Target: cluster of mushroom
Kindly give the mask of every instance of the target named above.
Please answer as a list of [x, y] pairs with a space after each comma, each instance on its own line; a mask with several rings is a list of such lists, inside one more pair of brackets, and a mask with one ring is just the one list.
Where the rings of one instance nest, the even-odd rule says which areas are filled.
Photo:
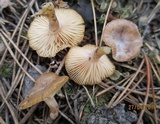
[[[58, 8], [54, 8], [54, 5], [50, 2], [46, 3], [48, 4], [43, 5], [41, 10], [38, 13], [39, 16], [35, 18], [30, 27], [28, 31], [29, 43], [32, 48], [37, 51], [38, 54], [43, 57], [55, 57], [56, 53], [68, 47], [72, 47], [68, 53], [65, 64], [66, 69], [70, 78], [80, 85], [91, 85], [99, 83], [105, 78], [111, 76], [114, 72], [115, 68], [106, 55], [102, 48], [94, 45], [87, 45], [81, 48], [82, 47], [75, 46], [80, 42], [81, 42], [84, 36], [84, 22], [81, 16], [75, 11], [71, 9]], [[134, 58], [140, 51], [142, 44], [142, 39], [136, 25], [130, 21], [123, 19], [118, 19], [112, 21], [107, 24], [103, 33], [103, 40], [112, 50], [113, 59], [120, 62], [128, 61]], [[99, 55], [98, 51], [102, 51]]]
[[[65, 67], [68, 74], [70, 78], [76, 83], [80, 85], [92, 85], [96, 84], [101, 83], [103, 79], [112, 75], [115, 71], [115, 67], [106, 55], [106, 51], [104, 47], [99, 47], [94, 45], [88, 44], [82, 47], [77, 46], [78, 43], [81, 42], [84, 36], [84, 28], [85, 30], [84, 22], [81, 16], [75, 11], [71, 9], [55, 8], [51, 2], [50, 2], [42, 6], [42, 9], [38, 13], [39, 16], [35, 18], [30, 27], [28, 33], [29, 43], [30, 47], [37, 51], [38, 55], [44, 57], [55, 57], [56, 53], [68, 47], [71, 47], [67, 55], [65, 62]], [[107, 24], [103, 33], [103, 40], [107, 46], [111, 47], [112, 51], [113, 59], [120, 62], [128, 61], [134, 58], [139, 54], [142, 43], [142, 39], [136, 25], [130, 21], [123, 19], [117, 19], [112, 21]], [[53, 73], [47, 73], [41, 75], [36, 81], [35, 85], [30, 92], [28, 97], [20, 104], [20, 109], [25, 109], [41, 101], [45, 101], [48, 106], [50, 107], [51, 111], [50, 115], [52, 119], [56, 118], [58, 114], [58, 106], [54, 98], [55, 93], [61, 88], [68, 79], [67, 75], [61, 77]]]
[[[111, 63], [106, 54], [104, 50], [102, 50], [102, 47], [97, 47], [93, 45], [87, 45], [82, 47], [82, 48], [77, 46], [70, 49], [70, 50], [67, 55], [65, 66], [70, 78], [80, 85], [91, 85], [100, 83], [104, 78], [109, 77], [113, 74], [115, 70], [115, 66]], [[119, 62], [122, 62], [129, 61], [134, 58], [140, 53], [140, 49], [142, 45], [142, 39], [139, 32], [137, 27], [133, 22], [123, 19], [118, 19], [112, 21], [107, 24], [103, 33], [103, 40], [107, 46], [111, 47], [113, 59]]]
[[[84, 36], [84, 28], [85, 30], [84, 22], [81, 16], [75, 11], [71, 9], [67, 9], [61, 8], [57, 9], [53, 6], [52, 2], [48, 2], [42, 6], [42, 9], [35, 15], [38, 15], [32, 22], [28, 31], [29, 44], [32, 49], [36, 50], [39, 56], [44, 57], [53, 57], [57, 54], [56, 53], [68, 47], [71, 47], [76, 45], [80, 42], [81, 42]], [[67, 76], [59, 76], [55, 73], [49, 72], [50, 73], [45, 73], [40, 76], [36, 81], [34, 86], [30, 91], [27, 98], [26, 98], [20, 103], [19, 108], [21, 110], [26, 109], [42, 101], [43, 101], [49, 106], [50, 110], [50, 117], [51, 119], [55, 119], [58, 115], [59, 111], [58, 105], [54, 97], [58, 90], [60, 90], [63, 85], [68, 81], [69, 77]]]

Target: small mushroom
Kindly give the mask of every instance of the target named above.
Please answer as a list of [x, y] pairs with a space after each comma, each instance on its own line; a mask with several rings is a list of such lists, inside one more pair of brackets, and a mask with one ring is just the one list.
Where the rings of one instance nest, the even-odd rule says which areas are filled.
[[31, 24], [29, 29], [28, 32], [29, 44], [32, 49], [36, 50], [39, 56], [46, 57], [53, 57], [57, 54], [56, 53], [68, 47], [71, 47], [76, 45], [80, 42], [81, 42], [84, 36], [84, 29], [85, 31], [84, 21], [82, 17], [74, 10], [70, 9], [58, 8], [54, 8], [54, 4], [53, 6], [52, 2], [49, 2], [44, 5], [43, 5], [41, 10], [39, 11], [37, 15], [41, 15], [35, 18]]
[[121, 62], [128, 61], [134, 58], [140, 53], [140, 49], [143, 43], [142, 38], [138, 30], [137, 26], [133, 22], [123, 19], [117, 19], [108, 23], [105, 28], [103, 34], [103, 40], [105, 43], [107, 45], [111, 47], [112, 51], [113, 58], [117, 61]]
[[74, 81], [80, 85], [92, 85], [100, 83], [101, 81], [107, 77], [111, 76], [114, 73], [115, 67], [110, 61], [106, 55], [105, 54], [105, 49], [99, 48], [94, 45], [89, 44], [82, 47], [76, 46], [71, 48], [68, 53], [66, 59], [65, 63], [65, 67], [67, 71], [70, 78]]
[[27, 98], [22, 101], [19, 106], [19, 109], [24, 110], [22, 109], [26, 109], [42, 101], [43, 101], [49, 106], [50, 110], [50, 115], [51, 119], [55, 119], [58, 115], [58, 112], [59, 108], [57, 103], [54, 97], [55, 94], [60, 90], [63, 85], [67, 82], [68, 78], [67, 76], [58, 76], [57, 74], [50, 72], [49, 73], [45, 73], [40, 76], [36, 81], [34, 86], [29, 93]]

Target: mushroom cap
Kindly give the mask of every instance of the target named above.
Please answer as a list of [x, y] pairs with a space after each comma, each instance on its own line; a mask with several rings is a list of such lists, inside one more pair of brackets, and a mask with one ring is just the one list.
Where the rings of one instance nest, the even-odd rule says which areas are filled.
[[50, 72], [49, 73], [45, 73], [40, 76], [36, 81], [34, 86], [29, 93], [27, 98], [22, 101], [19, 106], [19, 109], [25, 109], [30, 107], [40, 102], [45, 100], [45, 99], [53, 97], [61, 88], [67, 81], [69, 78], [66, 76], [58, 76], [57, 74]]
[[98, 49], [99, 48], [94, 45], [89, 44], [82, 47], [76, 46], [71, 48], [68, 53], [66, 59], [65, 63], [65, 67], [67, 71], [69, 76], [72, 80], [80, 85], [92, 85], [100, 83], [103, 79], [112, 75], [115, 69], [115, 66], [113, 65], [105, 54], [99, 56], [96, 53]]
[[103, 40], [105, 43], [107, 45], [111, 47], [112, 51], [113, 58], [117, 61], [121, 62], [128, 61], [134, 58], [140, 53], [140, 49], [142, 45], [143, 42], [140, 34], [137, 27], [133, 22], [123, 19], [117, 19], [108, 23], [105, 28], [103, 34]]
[[80, 41], [81, 42], [84, 36], [84, 29], [85, 31], [84, 21], [82, 18], [75, 10], [69, 9], [59, 8], [61, 9], [55, 9], [55, 13], [58, 21], [59, 23], [59, 30], [56, 32], [52, 32], [49, 27], [49, 19], [45, 16], [39, 16], [35, 18], [31, 24], [29, 29], [28, 32], [29, 44], [32, 49], [36, 50], [39, 56], [46, 57], [53, 57], [57, 54], [56, 53], [63, 49], [77, 45]]

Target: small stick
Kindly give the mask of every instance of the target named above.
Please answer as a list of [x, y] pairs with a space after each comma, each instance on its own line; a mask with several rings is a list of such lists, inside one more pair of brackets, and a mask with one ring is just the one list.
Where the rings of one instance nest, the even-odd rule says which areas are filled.
[[149, 90], [151, 82], [151, 68], [149, 60], [147, 56], [145, 55], [144, 57], [146, 62], [146, 66], [147, 76], [147, 85], [146, 94], [143, 106], [143, 109], [142, 109], [138, 119], [137, 124], [140, 124], [141, 122], [142, 117], [144, 113], [146, 104], [147, 104], [149, 94]]
[[61, 115], [62, 116], [66, 119], [72, 124], [76, 124], [62, 112], [59, 110], [59, 112]]
[[68, 106], [72, 114], [74, 114], [73, 110], [70, 103], [69, 102], [68, 98], [65, 87], [64, 90], [64, 92]]
[[59, 74], [64, 65], [66, 57], [66, 55], [61, 62], [58, 68], [55, 73], [58, 74]]
[[130, 91], [125, 94], [118, 102], [119, 103], [127, 97], [139, 84], [144, 78], [146, 75], [147, 74], [143, 74], [143, 75], [139, 80], [133, 87]]
[[105, 20], [103, 26], [102, 33], [99, 46], [103, 45], [102, 44], [102, 40], [103, 34], [107, 21], [109, 14], [109, 12], [113, 2], [113, 0], [111, 0], [107, 11]]
[[[24, 17], [29, 13], [30, 7], [34, 4], [35, 0], [32, 0], [29, 4], [29, 5], [24, 12], [16, 27], [13, 33], [12, 34], [11, 39], [13, 39], [16, 34], [16, 33], [18, 30], [21, 23], [24, 18], [25, 21]], [[8, 49], [7, 48], [4, 52], [4, 53], [0, 61], [0, 65], [2, 65], [4, 61], [7, 54]], [[7, 37], [8, 37], [8, 36], [7, 35]], [[9, 44], [10, 46], [10, 43]]]
[[[22, 66], [18, 61], [16, 57], [15, 57], [13, 52], [9, 46], [6, 40], [1, 33], [0, 36], [2, 39], [5, 45], [13, 58], [19, 66], [29, 78], [33, 81], [35, 81], [32, 77]], [[23, 55], [25, 56], [24, 53]], [[13, 41], [12, 40], [12, 42], [13, 42]]]
[[158, 11], [159, 11], [160, 7], [160, 1], [158, 1], [157, 5], [156, 5], [150, 14], [147, 19], [147, 24], [150, 23], [155, 16]]
[[[125, 81], [128, 77], [124, 79], [117, 83], [116, 83], [113, 85], [103, 90], [96, 94], [96, 98], [97, 97], [100, 95], [101, 95], [106, 92], [119, 85]], [[98, 83], [98, 85], [99, 85], [99, 84]]]
[[139, 72], [141, 69], [144, 63], [144, 58], [141, 62], [141, 63], [137, 71], [133, 77], [125, 88], [124, 90], [116, 100], [114, 103], [116, 106], [117, 103], [123, 96], [126, 92], [127, 90], [133, 82], [136, 77], [139, 73]]
[[[108, 104], [109, 108], [111, 106], [113, 106], [113, 102], [119, 95], [121, 91], [119, 89], [114, 95]], [[132, 74], [131, 78], [130, 76], [128, 80], [127, 78], [127, 82], [126, 80], [122, 86], [124, 87], [129, 81], [130, 81], [133, 76]]]
[[94, 109], [95, 107], [95, 105], [92, 98], [91, 97], [86, 87], [83, 85], [84, 90], [85, 89], [88, 96], [93, 107]]
[[2, 118], [0, 115], [0, 123], [2, 124], [6, 124]]
[[15, 124], [19, 124], [19, 123], [12, 108], [10, 104], [9, 104], [5, 98], [5, 97], [1, 88], [0, 86], [0, 94], [3, 100], [6, 104], [13, 118]]
[[[154, 66], [153, 66], [153, 64], [150, 62], [151, 67], [155, 75], [157, 77], [159, 83], [160, 82], [160, 78]], [[160, 83], [159, 84], [160, 84]]]
[[[158, 118], [156, 110], [156, 105], [155, 94], [154, 87], [153, 78], [151, 74], [151, 86], [152, 90], [153, 102], [154, 108], [155, 106], [154, 111], [155, 123], [158, 124]], [[151, 65], [151, 61], [148, 59], [150, 63]]]
[[[22, 56], [34, 69], [35, 67], [35, 70], [41, 74], [43, 73], [34, 65], [33, 66], [33, 62], [32, 64], [28, 59], [17, 46], [13, 41], [13, 40], [6, 35], [2, 30], [0, 30], [2, 33], [9, 41], [15, 48]], [[7, 45], [8, 47], [10, 46], [8, 45]], [[9, 47], [8, 50], [10, 49]], [[2, 38], [2, 35], [1, 36]], [[4, 40], [3, 39], [3, 41], [4, 41]], [[5, 41], [6, 41], [6, 40], [5, 39]], [[16, 58], [16, 60], [17, 60], [17, 59]]]
[[20, 124], [24, 124], [28, 119], [32, 113], [36, 110], [39, 104], [38, 104], [36, 105], [35, 105], [32, 107], [31, 108], [28, 112], [29, 113], [25, 114], [25, 116], [21, 119]]
[[[130, 66], [126, 64], [115, 62], [113, 62], [113, 64], [123, 67], [136, 71], [139, 70], [137, 68]], [[145, 73], [145, 71], [141, 70], [140, 69], [140, 73]]]
[[[146, 96], [146, 93], [145, 92], [141, 92], [136, 90], [134, 90], [131, 92], [138, 94], [145, 96]], [[160, 96], [156, 95], [155, 94], [155, 98], [158, 100], [160, 100]], [[152, 94], [149, 94], [149, 97], [152, 98], [153, 97]], [[127, 91], [130, 91], [132, 89], [127, 89]]]
[[96, 46], [98, 46], [98, 42], [97, 33], [97, 24], [96, 20], [95, 9], [94, 5], [93, 0], [91, 0], [92, 9], [93, 13], [94, 21], [95, 35], [95, 42]]

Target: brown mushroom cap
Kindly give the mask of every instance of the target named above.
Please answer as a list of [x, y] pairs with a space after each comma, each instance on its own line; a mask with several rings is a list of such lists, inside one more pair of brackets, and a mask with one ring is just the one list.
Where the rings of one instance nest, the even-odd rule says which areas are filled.
[[68, 47], [71, 47], [76, 45], [80, 42], [81, 42], [84, 36], [84, 32], [85, 28], [83, 19], [82, 18], [75, 10], [69, 9], [59, 8], [61, 9], [55, 9], [55, 12], [59, 25], [58, 31], [54, 32], [50, 30], [49, 19], [45, 16], [40, 16], [35, 18], [31, 24], [29, 29], [28, 32], [29, 43], [30, 47], [37, 51], [38, 55], [44, 57], [53, 57], [57, 54], [56, 53]]
[[52, 98], [61, 88], [66, 82], [68, 79], [68, 77], [66, 76], [58, 76], [57, 74], [53, 73], [49, 72], [51, 73], [46, 73], [41, 75], [36, 81], [34, 86], [31, 90], [27, 98], [22, 101], [19, 106], [20, 109], [25, 109], [30, 107], [42, 101], [44, 101], [48, 98]]
[[108, 77], [114, 73], [115, 67], [104, 53], [103, 49], [102, 49], [90, 44], [89, 44], [82, 47], [76, 46], [71, 48], [68, 53], [66, 59], [65, 63], [65, 67], [67, 71], [70, 78], [80, 85], [91, 85], [100, 83], [104, 78]]
[[134, 58], [140, 53], [140, 49], [142, 45], [143, 42], [137, 27], [135, 24], [130, 21], [123, 19], [117, 19], [112, 21], [107, 24], [103, 33], [103, 40], [105, 43], [107, 45], [111, 47], [112, 51], [113, 58], [117, 61], [124, 62], [124, 61], [128, 61]]

